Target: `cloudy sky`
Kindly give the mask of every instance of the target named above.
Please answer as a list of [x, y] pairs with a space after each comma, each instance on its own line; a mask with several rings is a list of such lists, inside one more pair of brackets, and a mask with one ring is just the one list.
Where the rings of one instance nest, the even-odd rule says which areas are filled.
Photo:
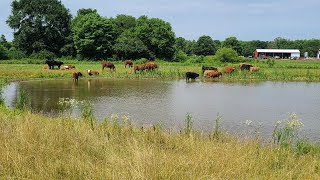
[[[60, 0], [70, 11], [74, 17], [78, 9], [83, 8], [92, 8], [97, 9], [99, 14], [106, 17], [114, 17], [118, 14], [124, 14], [136, 17], [143, 15], [160, 18], [168, 22], [170, 22], [177, 37], [183, 37], [190, 40], [193, 39], [197, 40], [201, 35], [210, 35], [213, 39], [222, 40], [231, 36], [235, 36], [240, 40], [272, 40], [277, 37], [281, 37], [294, 40], [297, 39], [311, 39], [313, 38], [320, 39], [320, 21], [316, 20], [320, 17], [320, 0], [225, 0], [130, 0]], [[12, 31], [7, 25], [5, 21], [11, 12], [11, 5], [12, 0], [0, 0], [0, 34], [4, 34], [9, 41], [13, 39]]]

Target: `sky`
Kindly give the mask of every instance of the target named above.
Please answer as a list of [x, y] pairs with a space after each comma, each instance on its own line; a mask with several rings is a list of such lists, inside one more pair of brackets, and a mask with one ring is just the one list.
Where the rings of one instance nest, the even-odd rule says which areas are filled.
[[[223, 40], [233, 35], [242, 41], [255, 40], [271, 41], [278, 37], [294, 40], [299, 39], [320, 39], [320, 24], [317, 20], [320, 15], [320, 0], [218, 0], [123, 0], [60, 0], [74, 17], [79, 9], [84, 8], [90, 8], [97, 9], [98, 13], [105, 17], [115, 17], [119, 14], [124, 14], [133, 16], [137, 18], [142, 15], [146, 15], [150, 18], [159, 18], [170, 23], [175, 33], [176, 37], [182, 37], [189, 40], [197, 40], [200, 36], [205, 35], [211, 36], [215, 40]], [[12, 0], [0, 0], [0, 34], [4, 34], [10, 42], [13, 38], [13, 30], [8, 27], [6, 21], [11, 12], [11, 5]]]

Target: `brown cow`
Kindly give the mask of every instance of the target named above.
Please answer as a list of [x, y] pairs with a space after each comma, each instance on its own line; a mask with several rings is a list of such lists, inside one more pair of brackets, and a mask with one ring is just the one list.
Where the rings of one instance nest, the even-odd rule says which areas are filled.
[[158, 68], [158, 67], [157, 63], [153, 62], [149, 62], [145, 63], [145, 69], [146, 71], [153, 70], [157, 68]]
[[140, 64], [142, 65], [135, 65], [134, 68], [134, 73], [136, 73], [136, 71], [140, 71], [140, 72], [144, 70], [145, 70], [145, 64]]
[[110, 68], [110, 72], [111, 70], [115, 71], [116, 68], [115, 67], [113, 63], [111, 62], [102, 62], [102, 70], [103, 72], [104, 68]]
[[231, 73], [235, 70], [235, 67], [231, 66], [225, 66], [224, 69], [225, 72], [230, 74]]
[[250, 67], [250, 72], [259, 71], [260, 67], [256, 66], [252, 66], [254, 67]]
[[90, 74], [90, 76], [94, 75], [98, 76], [99, 74], [99, 72], [97, 71], [91, 70], [87, 70], [89, 76]]
[[47, 65], [43, 66], [43, 69], [49, 69], [49, 67], [50, 66]]
[[73, 72], [73, 74], [72, 74], [74, 82], [78, 82], [78, 78], [83, 75], [82, 74], [81, 72]]
[[76, 67], [73, 65], [63, 65], [65, 66], [61, 66], [60, 70], [61, 69], [62, 70], [66, 70], [73, 69]]
[[218, 71], [214, 70], [208, 70], [204, 71], [204, 76], [206, 77], [213, 78], [218, 77], [218, 79], [221, 75], [222, 77], [222, 73]]
[[130, 69], [133, 65], [133, 62], [130, 60], [125, 60], [124, 63], [126, 69], [127, 66], [127, 64]]

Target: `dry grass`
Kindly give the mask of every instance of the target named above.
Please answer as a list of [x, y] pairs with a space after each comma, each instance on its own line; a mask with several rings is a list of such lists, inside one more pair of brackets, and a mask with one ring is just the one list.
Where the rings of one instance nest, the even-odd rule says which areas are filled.
[[309, 153], [302, 155], [298, 155], [288, 148], [283, 149], [270, 145], [261, 145], [258, 141], [252, 140], [241, 142], [228, 136], [222, 136], [218, 139], [210, 139], [195, 132], [188, 136], [181, 134], [172, 134], [158, 130], [148, 129], [143, 130], [135, 128], [128, 124], [113, 124], [106, 121], [92, 127], [87, 121], [65, 118], [51, 119], [25, 112], [8, 110], [1, 106], [0, 111], [0, 177], [4, 178], [51, 179], [183, 179], [320, 179], [320, 156], [316, 153]]

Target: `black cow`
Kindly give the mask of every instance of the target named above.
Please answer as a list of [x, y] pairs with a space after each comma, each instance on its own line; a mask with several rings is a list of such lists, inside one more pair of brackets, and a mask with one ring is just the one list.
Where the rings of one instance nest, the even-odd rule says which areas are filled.
[[189, 79], [195, 80], [198, 76], [199, 78], [199, 74], [198, 74], [194, 72], [186, 72], [186, 81], [189, 81]]
[[50, 69], [54, 69], [54, 66], [58, 66], [58, 69], [60, 69], [60, 66], [65, 63], [62, 63], [64, 62], [58, 61], [52, 60], [54, 61], [50, 60], [46, 60], [45, 63], [48, 64], [49, 68]]
[[242, 64], [241, 68], [240, 68], [242, 72], [242, 70], [246, 70], [250, 71], [250, 67], [254, 67], [252, 65], [248, 64]]
[[204, 66], [202, 64], [202, 72], [203, 74], [205, 70], [214, 70], [218, 71], [218, 69], [214, 67]]

